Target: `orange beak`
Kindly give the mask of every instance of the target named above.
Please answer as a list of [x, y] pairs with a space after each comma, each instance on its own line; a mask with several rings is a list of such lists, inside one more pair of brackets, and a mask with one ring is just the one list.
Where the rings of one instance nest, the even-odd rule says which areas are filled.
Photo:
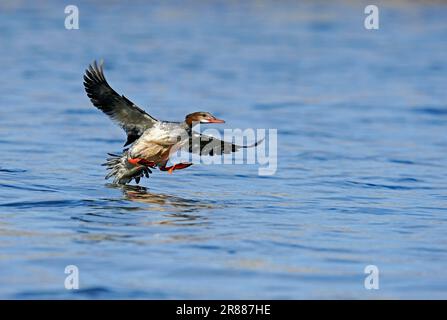
[[208, 123], [225, 123], [225, 121], [220, 119], [214, 118], [212, 119], [208, 119]]

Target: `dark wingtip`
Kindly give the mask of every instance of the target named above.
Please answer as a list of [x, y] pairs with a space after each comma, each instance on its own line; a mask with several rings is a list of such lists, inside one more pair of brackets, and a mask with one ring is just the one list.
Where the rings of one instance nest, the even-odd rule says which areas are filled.
[[98, 66], [98, 64], [96, 60], [93, 61], [88, 67], [85, 71], [84, 76], [85, 84], [87, 85], [86, 87], [92, 84], [97, 83], [106, 82], [103, 69], [103, 62], [102, 58]]
[[260, 139], [262, 140], [257, 141], [254, 143], [250, 145], [243, 146], [243, 148], [250, 148], [255, 147], [262, 143], [265, 139], [265, 138]]
[[256, 143], [252, 146], [255, 147], [262, 143], [263, 141], [264, 143], [265, 138], [262, 138], [262, 139], [256, 142], [254, 142]]

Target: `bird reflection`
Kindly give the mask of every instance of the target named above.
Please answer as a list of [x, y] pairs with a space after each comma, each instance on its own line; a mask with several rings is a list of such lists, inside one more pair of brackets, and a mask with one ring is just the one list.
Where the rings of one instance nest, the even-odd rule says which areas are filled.
[[203, 202], [198, 200], [188, 199], [167, 194], [150, 192], [147, 188], [141, 186], [129, 185], [119, 185], [109, 184], [108, 187], [121, 189], [125, 199], [135, 202], [147, 204], [146, 210], [162, 212], [164, 217], [169, 218], [159, 221], [153, 221], [149, 224], [170, 224], [187, 226], [192, 225], [206, 224], [207, 217], [203, 216], [198, 213], [202, 210], [211, 209], [217, 207], [209, 202]]

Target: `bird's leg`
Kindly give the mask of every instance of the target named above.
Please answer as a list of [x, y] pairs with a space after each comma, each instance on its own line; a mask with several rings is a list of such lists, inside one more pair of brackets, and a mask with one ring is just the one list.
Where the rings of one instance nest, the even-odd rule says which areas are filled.
[[179, 163], [174, 165], [174, 169], [173, 170], [185, 169], [186, 168], [192, 165], [194, 163], [188, 162], [181, 162], [183, 163]]
[[184, 162], [182, 163], [175, 164], [172, 166], [168, 166], [170, 167], [165, 166], [161, 166], [158, 168], [162, 171], [168, 171], [169, 174], [173, 174], [171, 173], [175, 170], [183, 169], [188, 167], [192, 165], [192, 163], [188, 162]]
[[142, 165], [148, 167], [154, 168], [157, 165], [154, 162], [139, 158], [130, 158], [129, 157], [128, 162], [135, 166]]
[[174, 166], [161, 166], [159, 167], [160, 171], [168, 171], [168, 173], [172, 174], [173, 169], [174, 171]]

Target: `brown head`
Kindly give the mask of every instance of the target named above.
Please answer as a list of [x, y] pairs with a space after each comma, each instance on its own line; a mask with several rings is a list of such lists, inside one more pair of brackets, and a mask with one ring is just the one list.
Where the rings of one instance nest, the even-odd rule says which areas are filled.
[[217, 118], [210, 113], [208, 112], [193, 112], [195, 113], [188, 114], [185, 119], [185, 123], [187, 123], [191, 128], [194, 124], [201, 123], [223, 123], [226, 121]]

